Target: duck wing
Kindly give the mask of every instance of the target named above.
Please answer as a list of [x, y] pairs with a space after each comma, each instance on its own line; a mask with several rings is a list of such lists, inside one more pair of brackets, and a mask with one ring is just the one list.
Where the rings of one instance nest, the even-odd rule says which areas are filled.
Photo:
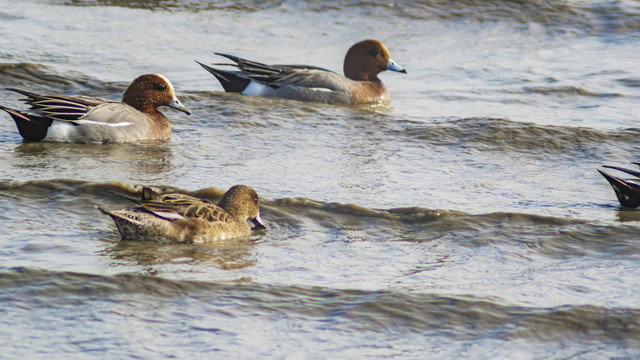
[[65, 121], [75, 121], [86, 115], [89, 111], [98, 106], [107, 103], [118, 103], [114, 101], [100, 98], [85, 96], [42, 95], [14, 88], [8, 88], [6, 89], [26, 96], [28, 98], [21, 100], [30, 105], [31, 109], [39, 113], [43, 116], [54, 120]]
[[321, 67], [306, 65], [269, 65], [245, 59], [234, 55], [219, 53], [214, 53], [229, 59], [236, 64], [225, 64], [235, 66], [239, 69], [248, 77], [254, 80], [267, 84], [276, 86], [281, 85], [300, 86], [302, 87], [335, 90], [343, 90], [345, 87], [345, 82], [346, 78], [335, 72]]
[[255, 76], [257, 81], [263, 76], [265, 80], [273, 77], [277, 77], [281, 75], [301, 70], [318, 70], [326, 72], [335, 73], [332, 71], [321, 67], [306, 65], [269, 65], [262, 63], [242, 58], [234, 55], [221, 53], [214, 53], [224, 57], [234, 62], [236, 64], [216, 64], [219, 65], [229, 65], [238, 67], [242, 71], [249, 75]]
[[169, 220], [174, 220], [178, 218], [190, 218], [197, 219], [209, 222], [230, 222], [231, 219], [228, 213], [223, 209], [209, 201], [183, 194], [160, 194], [148, 188], [143, 188], [143, 200], [138, 202], [139, 206], [146, 210]]

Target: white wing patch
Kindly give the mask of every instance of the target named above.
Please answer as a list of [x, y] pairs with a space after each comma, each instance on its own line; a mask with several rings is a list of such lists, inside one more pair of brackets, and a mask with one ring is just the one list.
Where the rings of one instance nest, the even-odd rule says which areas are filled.
[[[249, 84], [242, 92], [243, 95], [264, 96], [273, 96], [273, 88], [268, 85], [255, 81], [251, 81]], [[331, 89], [322, 87], [307, 87], [306, 89], [314, 91], [323, 92], [332, 92], [335, 90]]]
[[77, 120], [72, 122], [64, 121], [58, 121], [54, 120], [47, 131], [47, 134], [43, 140], [45, 141], [62, 142], [73, 142], [79, 137], [78, 129], [78, 125], [93, 126], [105, 126], [115, 128], [124, 127], [134, 125], [130, 122], [109, 123], [86, 120]]
[[73, 122], [79, 125], [97, 125], [115, 127], [121, 127], [133, 125], [133, 123], [129, 122], [109, 123], [95, 121], [89, 120], [77, 120]]
[[314, 91], [323, 92], [330, 92], [334, 91], [334, 90], [327, 88], [320, 88], [315, 87], [311, 88], [307, 88]]

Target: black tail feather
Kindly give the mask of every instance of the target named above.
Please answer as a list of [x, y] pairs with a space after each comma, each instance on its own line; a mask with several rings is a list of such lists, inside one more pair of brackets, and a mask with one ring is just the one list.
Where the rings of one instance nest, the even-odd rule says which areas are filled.
[[283, 73], [287, 71], [286, 67], [283, 67], [265, 64], [241, 58], [237, 56], [228, 54], [220, 53], [213, 53], [226, 58], [236, 63], [237, 67], [244, 72], [249, 73], [253, 75], [266, 76], [272, 76], [276, 74]]
[[[634, 208], [640, 206], [640, 185], [632, 182], [623, 180], [610, 175], [598, 169], [596, 169], [599, 173], [603, 175], [613, 188], [620, 203], [623, 207]], [[621, 168], [606, 166], [611, 168], [629, 173], [630, 170]], [[631, 172], [632, 176], [633, 172]]]
[[7, 90], [15, 92], [23, 95], [31, 99], [36, 100], [42, 99], [45, 98], [41, 95], [31, 92], [14, 88], [4, 88]]
[[199, 64], [206, 70], [215, 76], [221, 84], [226, 92], [233, 92], [240, 93], [244, 91], [249, 84], [251, 80], [247, 78], [238, 75], [232, 72], [220, 70], [211, 67], [196, 61]]
[[317, 70], [335, 73], [328, 69], [316, 66], [304, 65], [281, 65], [277, 64], [273, 65], [269, 65], [262, 63], [245, 59], [237, 56], [228, 54], [215, 52], [216, 55], [222, 56], [236, 63], [237, 64], [229, 64], [232, 66], [236, 66], [244, 72], [251, 74], [251, 77], [256, 76], [267, 78], [277, 76], [281, 74], [287, 74], [297, 70]]
[[637, 177], [640, 178], [640, 172], [620, 167], [603, 165], [605, 166], [602, 167], [604, 167], [624, 172]]
[[16, 124], [20, 134], [25, 141], [40, 141], [46, 137], [48, 129], [51, 125], [53, 120], [48, 118], [34, 115], [25, 114], [17, 110], [1, 106], [0, 109], [5, 111], [12, 117]]

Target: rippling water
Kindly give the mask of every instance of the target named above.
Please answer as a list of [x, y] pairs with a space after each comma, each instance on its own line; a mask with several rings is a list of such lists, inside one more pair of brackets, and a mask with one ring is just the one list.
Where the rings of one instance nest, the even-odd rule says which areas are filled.
[[[636, 2], [528, 1], [144, 1], [0, 1], [0, 85], [48, 93], [81, 94], [118, 99], [130, 81], [141, 73], [158, 72], [168, 76], [192, 116], [165, 109], [174, 129], [170, 141], [103, 145], [23, 143], [10, 116], [0, 113], [0, 216], [4, 230], [0, 236], [0, 345], [6, 358], [192, 358], [196, 357], [265, 358], [640, 358], [639, 212], [619, 209], [614, 193], [594, 168], [606, 164], [627, 166], [640, 148], [636, 111], [639, 94], [640, 5]], [[381, 77], [392, 94], [391, 106], [340, 107], [225, 94], [215, 79], [193, 61], [220, 62], [213, 50], [270, 63], [307, 63], [340, 71], [347, 47], [367, 37], [381, 40], [409, 74], [383, 73]], [[120, 195], [135, 196], [141, 183], [193, 194], [217, 201], [225, 189], [240, 182], [258, 190], [269, 231], [244, 239], [201, 246], [120, 241], [114, 224], [95, 207], [117, 208], [129, 205]], [[0, 90], [0, 105], [24, 107], [16, 93]]]

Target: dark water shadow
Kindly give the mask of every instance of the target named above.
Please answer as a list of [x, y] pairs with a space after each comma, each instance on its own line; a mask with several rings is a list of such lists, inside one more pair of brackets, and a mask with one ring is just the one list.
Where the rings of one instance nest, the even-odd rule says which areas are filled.
[[631, 209], [619, 207], [615, 214], [616, 216], [616, 220], [620, 222], [630, 222], [639, 221], [640, 223], [640, 211], [637, 209]]

